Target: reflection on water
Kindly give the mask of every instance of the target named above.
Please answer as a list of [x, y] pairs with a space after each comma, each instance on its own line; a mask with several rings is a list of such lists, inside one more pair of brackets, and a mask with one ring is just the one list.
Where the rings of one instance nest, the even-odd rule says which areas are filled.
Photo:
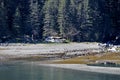
[[74, 70], [62, 69], [56, 68], [46, 67], [38, 66], [34, 64], [30, 63], [32, 64], [14, 64], [4, 65], [0, 65], [0, 80], [120, 80], [120, 75], [104, 74], [99, 73], [95, 73], [80, 71]]

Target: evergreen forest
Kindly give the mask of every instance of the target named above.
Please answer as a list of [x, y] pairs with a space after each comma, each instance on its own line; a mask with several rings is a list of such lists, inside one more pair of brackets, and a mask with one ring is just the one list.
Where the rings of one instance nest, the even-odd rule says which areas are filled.
[[71, 41], [76, 42], [107, 42], [109, 41], [116, 44], [120, 44], [120, 0], [0, 0], [0, 41], [1, 43], [8, 42], [30, 42], [34, 41], [39, 42], [43, 42], [46, 37], [49, 36], [59, 36]]

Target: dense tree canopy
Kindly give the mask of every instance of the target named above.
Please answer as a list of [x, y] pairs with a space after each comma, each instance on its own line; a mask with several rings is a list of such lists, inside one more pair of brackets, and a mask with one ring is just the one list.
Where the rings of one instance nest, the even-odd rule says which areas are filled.
[[120, 43], [120, 0], [0, 0], [0, 42], [21, 42], [30, 41], [28, 42], [35, 41], [41, 41], [47, 36], [60, 36], [65, 38], [71, 41], [81, 42], [86, 41], [95, 41], [104, 42], [111, 41], [116, 43]]

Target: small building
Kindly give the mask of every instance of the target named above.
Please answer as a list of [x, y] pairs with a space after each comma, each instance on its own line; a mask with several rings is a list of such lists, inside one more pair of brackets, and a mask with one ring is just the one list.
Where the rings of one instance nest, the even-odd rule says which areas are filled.
[[60, 37], [48, 36], [50, 37], [45, 38], [45, 42], [51, 42], [60, 43], [65, 42], [66, 39], [64, 39]]

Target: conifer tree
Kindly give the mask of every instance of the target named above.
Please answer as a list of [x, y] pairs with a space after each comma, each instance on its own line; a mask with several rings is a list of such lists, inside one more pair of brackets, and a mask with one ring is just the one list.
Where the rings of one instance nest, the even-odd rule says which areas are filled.
[[[1, 39], [6, 38], [10, 36], [8, 28], [8, 25], [6, 19], [7, 21], [6, 14], [6, 10], [4, 0], [0, 0], [0, 41], [1, 43]], [[4, 42], [4, 41], [3, 40], [3, 42]]]

